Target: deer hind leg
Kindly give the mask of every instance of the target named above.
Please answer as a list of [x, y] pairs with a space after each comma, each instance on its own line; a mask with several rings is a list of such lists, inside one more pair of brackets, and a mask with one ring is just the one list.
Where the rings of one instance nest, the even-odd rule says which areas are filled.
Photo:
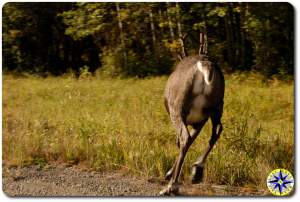
[[[193, 129], [191, 133], [190, 132], [190, 136], [192, 140], [193, 142], [195, 138], [196, 139], [197, 136], [200, 132], [205, 123], [206, 123], [207, 119], [205, 120], [203, 120], [200, 124], [194, 125], [193, 124]], [[170, 180], [173, 174], [177, 161], [176, 159], [173, 165], [169, 171], [167, 172], [165, 176], [165, 180]], [[177, 145], [180, 150], [180, 139], [181, 138], [177, 137]]]
[[162, 190], [159, 194], [162, 195], [169, 195], [173, 193], [174, 195], [178, 190], [178, 179], [185, 156], [191, 142], [191, 138], [188, 130], [186, 126], [183, 122], [184, 121], [176, 121], [175, 127], [176, 127], [177, 132], [179, 135], [179, 151], [180, 149], [179, 155], [173, 166], [171, 173], [172, 173], [170, 181], [166, 188]]
[[192, 170], [192, 174], [191, 179], [192, 183], [198, 183], [202, 181], [203, 175], [204, 166], [208, 155], [212, 149], [214, 145], [220, 136], [223, 129], [221, 122], [222, 110], [216, 110], [212, 113], [211, 117], [212, 125], [212, 134], [208, 145], [202, 154], [193, 165]]
[[176, 193], [178, 190], [178, 186], [177, 184], [183, 162], [187, 152], [190, 146], [196, 138], [200, 131], [203, 125], [204, 125], [206, 121], [207, 120], [203, 121], [202, 126], [195, 129], [190, 135], [186, 125], [182, 122], [180, 122], [180, 125], [176, 125], [179, 127], [175, 127], [178, 129], [179, 135], [179, 155], [177, 159], [172, 167], [168, 172], [167, 175], [171, 178], [169, 183], [167, 187], [160, 192], [160, 195], [168, 195], [172, 193]]

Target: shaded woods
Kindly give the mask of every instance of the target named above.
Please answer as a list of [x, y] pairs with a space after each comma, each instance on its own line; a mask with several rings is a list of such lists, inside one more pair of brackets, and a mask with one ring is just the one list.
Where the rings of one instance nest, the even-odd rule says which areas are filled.
[[184, 43], [189, 54], [197, 53], [199, 46], [199, 31], [207, 32], [208, 40], [208, 53], [221, 67], [225, 72], [246, 71], [255, 70], [269, 77], [275, 74], [284, 78], [293, 74], [294, 56], [294, 8], [288, 3], [132, 3], [29, 3], [20, 3], [6, 3], [3, 8], [3, 42], [3, 71], [8, 72], [25, 72], [43, 75], [60, 75], [67, 72], [74, 72], [78, 75], [83, 72], [99, 73], [111, 76], [117, 76], [121, 75], [142, 77], [150, 75], [168, 74], [178, 59], [177, 55], [182, 51], [183, 45], [179, 39], [187, 34]]

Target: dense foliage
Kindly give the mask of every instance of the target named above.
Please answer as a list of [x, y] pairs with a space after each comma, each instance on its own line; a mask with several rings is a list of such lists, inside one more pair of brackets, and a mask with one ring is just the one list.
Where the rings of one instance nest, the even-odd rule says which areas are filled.
[[284, 76], [293, 74], [294, 56], [294, 9], [289, 3], [156, 3], [57, 3], [28, 3], [20, 2], [18, 3], [6, 3], [3, 8], [3, 42], [3, 67], [5, 71], [27, 72], [43, 74], [61, 74], [71, 70], [77, 73], [84, 72], [98, 72], [112, 76], [121, 75], [145, 76], [169, 73], [177, 59], [177, 55], [182, 52], [182, 44], [180, 38], [188, 34], [184, 41], [185, 47], [190, 54], [197, 53], [199, 46], [199, 31], [206, 32], [208, 37], [208, 53], [221, 67], [225, 71], [229, 72], [254, 70], [262, 72], [266, 76], [277, 74]]

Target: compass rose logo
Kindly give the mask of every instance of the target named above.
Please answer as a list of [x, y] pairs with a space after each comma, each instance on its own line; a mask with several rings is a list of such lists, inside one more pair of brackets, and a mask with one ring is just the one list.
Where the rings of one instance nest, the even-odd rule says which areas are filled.
[[280, 196], [288, 195], [292, 190], [294, 185], [294, 179], [290, 172], [284, 169], [275, 169], [277, 170], [273, 170], [269, 175], [267, 179], [267, 185], [270, 191], [273, 195]]

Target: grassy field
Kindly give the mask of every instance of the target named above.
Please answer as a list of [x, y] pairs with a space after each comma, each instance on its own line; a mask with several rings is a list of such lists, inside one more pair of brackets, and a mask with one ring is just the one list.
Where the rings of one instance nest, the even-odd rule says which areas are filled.
[[[88, 77], [80, 79], [69, 77], [61, 77], [39, 78], [34, 77], [22, 78], [9, 75], [3, 75], [3, 140], [2, 144], [4, 164], [22, 166], [30, 164], [36, 164], [42, 166], [53, 161], [86, 166], [98, 170], [127, 168], [134, 173], [151, 177], [162, 177], [171, 166], [178, 153], [175, 131], [170, 123], [169, 118], [163, 105], [163, 92], [167, 77], [159, 77], [143, 79], [115, 79]], [[285, 83], [275, 80], [266, 82], [256, 75], [249, 74], [237, 75], [225, 76], [226, 82], [225, 103], [222, 121], [224, 126], [222, 136], [207, 159], [204, 182], [208, 183], [266, 188], [266, 178], [270, 171], [277, 168], [284, 168], [294, 172], [294, 94], [293, 83]], [[182, 174], [182, 179], [188, 179], [191, 166], [207, 144], [210, 136], [211, 125], [209, 121], [190, 149], [186, 158]]]

